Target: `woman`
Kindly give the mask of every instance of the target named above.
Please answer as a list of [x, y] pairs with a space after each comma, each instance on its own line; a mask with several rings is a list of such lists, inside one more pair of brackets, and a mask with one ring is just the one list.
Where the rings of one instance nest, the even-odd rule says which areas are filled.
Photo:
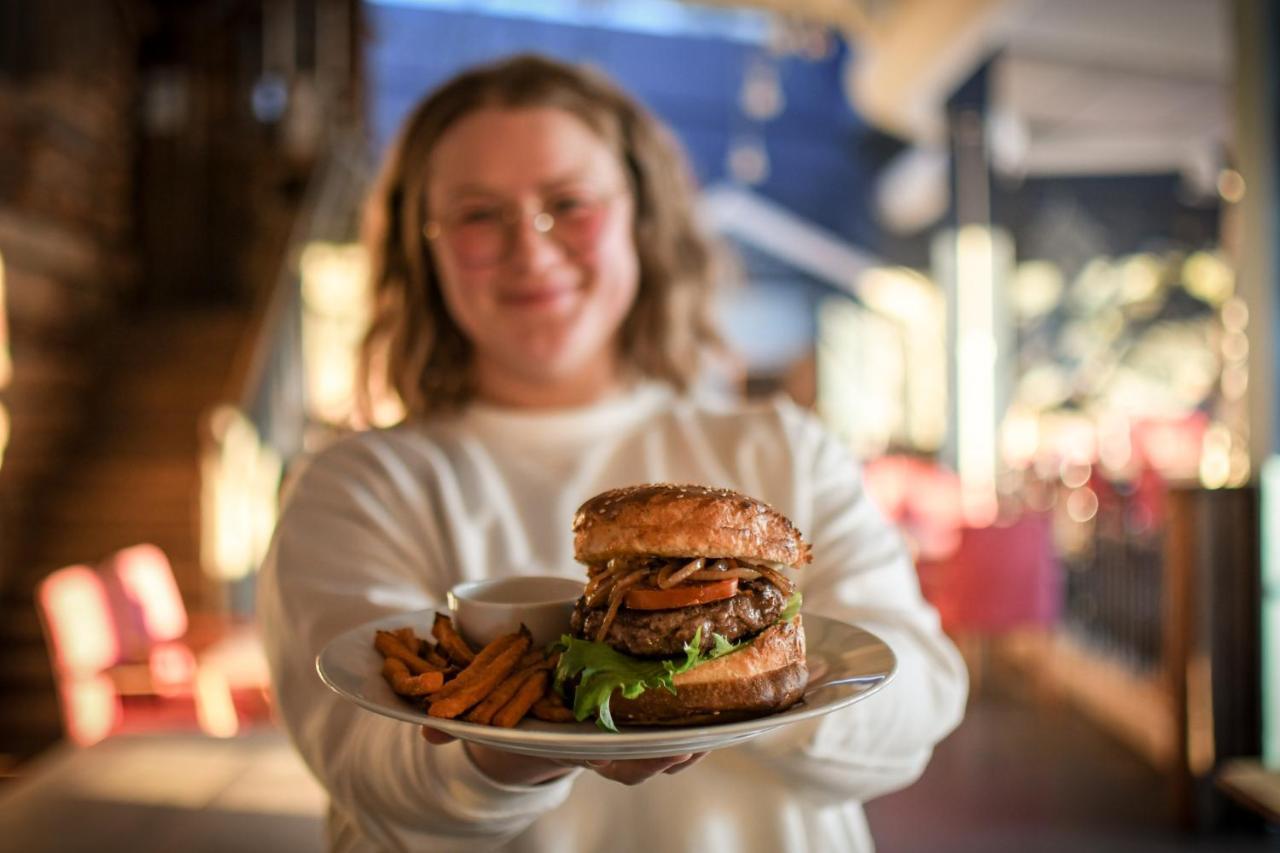
[[[749, 407], [701, 403], [690, 390], [714, 337], [707, 322], [711, 256], [695, 229], [680, 157], [652, 118], [602, 77], [545, 59], [521, 57], [467, 73], [443, 86], [410, 116], [373, 200], [367, 224], [378, 307], [364, 348], [368, 372], [394, 389], [410, 415], [400, 427], [358, 434], [326, 450], [298, 477], [289, 495], [260, 583], [260, 611], [282, 719], [306, 761], [330, 793], [329, 843], [337, 850], [866, 850], [871, 844], [859, 802], [910, 783], [923, 770], [933, 745], [959, 722], [967, 689], [963, 668], [920, 593], [899, 539], [867, 501], [853, 460], [811, 417], [782, 402]], [[592, 764], [531, 758], [467, 744], [364, 712], [329, 693], [313, 674], [313, 657], [335, 634], [379, 616], [441, 605], [446, 589], [462, 580], [526, 573], [583, 575], [572, 559], [570, 520], [579, 503], [604, 489], [646, 481], [698, 482], [737, 489], [767, 501], [793, 520], [813, 545], [815, 561], [797, 577], [809, 611], [867, 625], [894, 645], [900, 673], [876, 698], [710, 755]]]

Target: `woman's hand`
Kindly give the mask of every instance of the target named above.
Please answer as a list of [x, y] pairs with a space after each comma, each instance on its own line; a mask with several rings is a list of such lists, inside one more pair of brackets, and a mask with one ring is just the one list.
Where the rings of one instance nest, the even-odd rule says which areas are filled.
[[[550, 781], [562, 777], [576, 767], [584, 767], [608, 779], [627, 785], [636, 785], [659, 773], [672, 774], [679, 772], [701, 760], [707, 753], [687, 753], [663, 758], [618, 760], [561, 760], [522, 755], [470, 743], [464, 746], [477, 767], [495, 781], [506, 784], [531, 785]], [[452, 741], [453, 737], [434, 729], [422, 727], [422, 735], [431, 744], [443, 744]]]

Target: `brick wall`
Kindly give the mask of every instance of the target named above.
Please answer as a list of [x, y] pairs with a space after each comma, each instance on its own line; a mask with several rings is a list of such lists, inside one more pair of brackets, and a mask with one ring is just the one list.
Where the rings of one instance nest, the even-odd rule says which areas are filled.
[[131, 218], [135, 153], [133, 112], [137, 93], [137, 21], [130, 18], [131, 3], [89, 4], [57, 0], [36, 4], [8, 4], [1, 14], [0, 67], [0, 252], [5, 268], [8, 321], [13, 368], [12, 384], [0, 393], [11, 419], [11, 437], [0, 474], [0, 585], [8, 587], [24, 546], [22, 531], [42, 489], [82, 427], [82, 412], [99, 370], [97, 330], [110, 323], [133, 277]]

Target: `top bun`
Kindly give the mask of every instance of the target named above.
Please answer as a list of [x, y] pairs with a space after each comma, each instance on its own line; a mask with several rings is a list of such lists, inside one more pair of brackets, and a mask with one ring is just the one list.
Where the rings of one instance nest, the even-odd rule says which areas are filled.
[[580, 507], [573, 520], [575, 559], [588, 564], [628, 555], [653, 555], [663, 557], [726, 557], [798, 567], [811, 561], [810, 548], [789, 520], [766, 503], [734, 491], [695, 485], [647, 484], [607, 491], [592, 498]]

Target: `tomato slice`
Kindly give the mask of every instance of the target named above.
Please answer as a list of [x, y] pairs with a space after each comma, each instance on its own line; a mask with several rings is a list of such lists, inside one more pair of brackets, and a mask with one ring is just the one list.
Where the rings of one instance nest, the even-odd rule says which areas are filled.
[[733, 578], [705, 583], [685, 584], [668, 589], [650, 588], [633, 588], [624, 595], [624, 605], [630, 609], [649, 610], [673, 609], [707, 603], [733, 597], [736, 593], [738, 585], [738, 578]]

